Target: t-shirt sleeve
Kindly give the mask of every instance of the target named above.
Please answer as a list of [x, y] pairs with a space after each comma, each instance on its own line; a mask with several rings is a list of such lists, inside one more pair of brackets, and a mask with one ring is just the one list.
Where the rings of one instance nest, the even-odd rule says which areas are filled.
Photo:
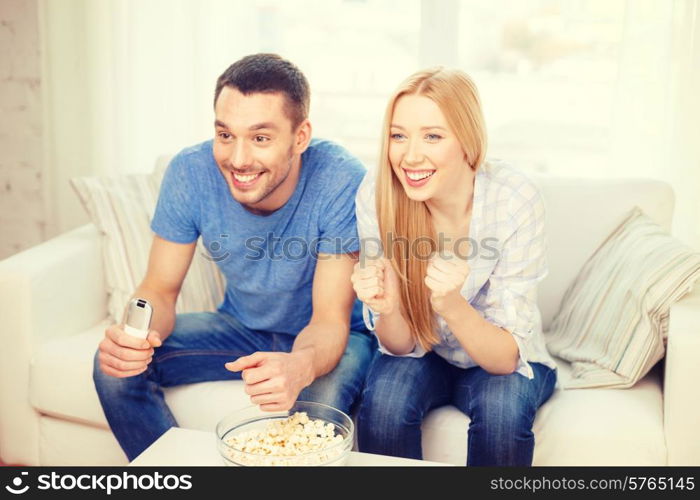
[[[355, 202], [355, 209], [358, 233], [360, 240], [361, 247], [360, 252], [360, 258], [361, 262], [368, 258], [377, 258], [382, 255], [381, 248], [381, 241], [379, 237], [379, 227], [376, 214], [375, 197], [376, 171], [370, 171], [365, 176], [357, 192]], [[375, 331], [375, 321], [376, 315], [367, 305], [363, 303], [363, 318], [366, 328], [371, 331]], [[380, 343], [379, 347], [380, 351], [388, 353]]]
[[[383, 256], [382, 247], [379, 230], [379, 224], [376, 213], [375, 192], [377, 171], [373, 170], [367, 173], [358, 190], [355, 203], [358, 232], [361, 243], [361, 259], [375, 259]], [[379, 351], [384, 354], [396, 357], [422, 357], [428, 352], [417, 343], [411, 352], [399, 355], [391, 352], [383, 345], [375, 330], [375, 321], [379, 316], [363, 303], [363, 318], [366, 328], [371, 331], [375, 332]]]
[[516, 372], [532, 379], [532, 370], [527, 361], [527, 355], [533, 331], [539, 316], [537, 301], [537, 285], [547, 275], [548, 271], [545, 255], [545, 212], [543, 199], [534, 184], [528, 183], [511, 197], [511, 210], [512, 232], [504, 243], [499, 260], [487, 284], [487, 290], [483, 312], [485, 319], [511, 333], [519, 348], [519, 361]]
[[182, 155], [177, 155], [170, 163], [164, 175], [161, 185], [158, 200], [153, 218], [151, 222], [151, 229], [159, 236], [167, 240], [178, 243], [190, 243], [198, 239], [200, 233], [197, 218], [199, 204], [197, 200], [195, 179], [192, 178], [186, 162]]
[[375, 197], [376, 175], [376, 169], [367, 173], [358, 189], [355, 202], [356, 210], [357, 229], [361, 244], [361, 258], [377, 258], [382, 256], [382, 248], [379, 230], [379, 224], [376, 212]]
[[318, 253], [339, 254], [357, 252], [360, 248], [355, 211], [355, 199], [358, 187], [366, 171], [358, 159], [345, 160], [350, 163], [342, 167], [348, 169], [349, 175], [335, 180], [341, 184], [331, 191], [328, 202], [323, 205], [322, 212], [320, 216], [320, 239], [317, 249]]

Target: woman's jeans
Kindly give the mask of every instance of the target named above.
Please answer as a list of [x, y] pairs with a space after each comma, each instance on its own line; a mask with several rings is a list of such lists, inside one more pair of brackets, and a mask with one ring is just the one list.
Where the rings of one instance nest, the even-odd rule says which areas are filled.
[[[100, 370], [97, 352], [94, 361], [93, 378], [101, 404], [111, 429], [130, 462], [171, 427], [178, 425], [166, 402], [161, 388], [207, 381], [240, 380], [242, 374], [228, 371], [223, 364], [257, 351], [291, 351], [295, 337], [291, 335], [260, 332], [248, 329], [230, 315], [220, 312], [177, 314], [175, 328], [161, 346], [155, 349], [152, 361], [145, 372], [132, 377], [118, 378], [106, 375]], [[351, 331], [346, 350], [336, 368], [328, 374], [317, 379], [300, 393], [298, 400], [320, 402], [349, 413], [363, 386], [364, 378], [376, 348], [374, 337], [367, 332]]]
[[493, 375], [478, 367], [463, 369], [453, 366], [435, 353], [431, 352], [420, 358], [381, 355], [376, 357], [370, 368], [365, 385], [358, 420], [358, 442], [360, 451], [409, 458], [422, 459], [421, 438], [421, 424], [428, 411], [436, 407], [452, 404], [469, 417], [467, 465], [496, 466], [530, 466], [533, 458], [534, 438], [532, 427], [537, 409], [552, 395], [556, 380], [556, 372], [543, 364], [530, 362], [535, 375], [532, 380], [516, 373], [508, 375]]

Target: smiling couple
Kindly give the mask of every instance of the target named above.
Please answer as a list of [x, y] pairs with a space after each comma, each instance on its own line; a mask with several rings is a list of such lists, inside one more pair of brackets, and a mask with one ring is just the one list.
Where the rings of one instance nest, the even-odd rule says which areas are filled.
[[[173, 426], [179, 425], [164, 400], [162, 387], [216, 380], [242, 379], [251, 402], [266, 410], [288, 410], [297, 399], [328, 404], [348, 413], [356, 412], [359, 451], [422, 459], [420, 425], [429, 409], [451, 403], [471, 418], [467, 465], [531, 465], [534, 443], [532, 424], [536, 411], [553, 393], [557, 368], [544, 347], [535, 287], [546, 274], [543, 201], [536, 187], [521, 172], [503, 162], [486, 160], [486, 131], [476, 87], [463, 71], [438, 68], [420, 71], [408, 77], [390, 97], [380, 138], [381, 148], [376, 172], [367, 174], [360, 161], [337, 143], [312, 137], [307, 80], [296, 66], [274, 54], [253, 54], [233, 63], [218, 79], [214, 96], [215, 139], [184, 149], [172, 161], [164, 177], [151, 227], [154, 235], [146, 276], [133, 295], [149, 300], [155, 311], [147, 341], [128, 336], [120, 324], [108, 327], [96, 353], [93, 379], [110, 427], [130, 461]], [[226, 259], [215, 259], [226, 279], [226, 296], [216, 312], [175, 314], [175, 304], [200, 236], [208, 249], [226, 233]], [[307, 258], [246, 259], [248, 240], [272, 234], [280, 245], [289, 240], [319, 242]], [[494, 255], [464, 258], [456, 241], [496, 241]], [[421, 245], [394, 245], [395, 241], [417, 242]]]

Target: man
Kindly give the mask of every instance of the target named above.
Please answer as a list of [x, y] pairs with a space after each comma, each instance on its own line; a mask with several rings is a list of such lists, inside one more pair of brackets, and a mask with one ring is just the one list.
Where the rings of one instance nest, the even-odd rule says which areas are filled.
[[[94, 382], [108, 422], [130, 461], [177, 422], [164, 401], [161, 387], [215, 380], [242, 379], [251, 401], [265, 410], [287, 410], [299, 399], [325, 403], [347, 412], [361, 391], [365, 372], [374, 351], [373, 340], [365, 328], [350, 280], [359, 245], [354, 214], [354, 197], [365, 171], [360, 162], [341, 147], [328, 141], [311, 139], [312, 128], [308, 118], [309, 88], [305, 77], [294, 65], [274, 54], [256, 54], [237, 61], [218, 78], [215, 95], [215, 139], [183, 150], [174, 158], [165, 174], [151, 228], [155, 232], [146, 276], [133, 295], [149, 300], [155, 310], [147, 340], [128, 336], [118, 324], [107, 329], [95, 357]], [[175, 303], [200, 235], [208, 249], [218, 248], [214, 258], [227, 280], [225, 299], [216, 312], [175, 314]]]

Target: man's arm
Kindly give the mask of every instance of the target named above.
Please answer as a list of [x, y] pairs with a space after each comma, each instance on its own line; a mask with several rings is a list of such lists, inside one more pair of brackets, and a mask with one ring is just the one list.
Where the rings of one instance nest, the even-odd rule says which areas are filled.
[[291, 353], [267, 352], [257, 352], [226, 364], [226, 368], [232, 371], [242, 371], [242, 377], [246, 385], [245, 390], [251, 397], [251, 403], [260, 405], [261, 409], [270, 411], [287, 410], [294, 404], [300, 392], [317, 378], [333, 370], [342, 356], [348, 341], [350, 316], [355, 296], [350, 280], [357, 254], [332, 255], [319, 254], [314, 275], [312, 298], [313, 310], [310, 323], [298, 334]]
[[342, 356], [348, 342], [350, 316], [355, 298], [355, 294], [350, 281], [357, 254], [330, 255], [326, 254], [319, 254], [313, 284], [313, 313], [309, 324], [300, 332], [295, 341], [292, 352], [303, 357], [308, 366], [312, 368], [311, 379], [308, 385], [317, 378], [333, 370]]
[[197, 241], [187, 244], [174, 243], [155, 235], [152, 243], [146, 275], [134, 293], [133, 297], [140, 297], [149, 301], [153, 307], [154, 311], [151, 324], [151, 329], [157, 331], [162, 342], [170, 335], [175, 323], [175, 304], [194, 254]]
[[146, 276], [134, 293], [134, 297], [144, 298], [152, 304], [154, 311], [147, 341], [133, 337], [124, 332], [121, 325], [115, 324], [106, 329], [104, 339], [100, 342], [99, 349], [100, 368], [105, 374], [121, 378], [137, 375], [145, 371], [152, 358], [154, 347], [158, 347], [172, 331], [175, 321], [175, 303], [194, 253], [196, 242], [185, 244], [173, 243], [155, 235], [151, 248]]

